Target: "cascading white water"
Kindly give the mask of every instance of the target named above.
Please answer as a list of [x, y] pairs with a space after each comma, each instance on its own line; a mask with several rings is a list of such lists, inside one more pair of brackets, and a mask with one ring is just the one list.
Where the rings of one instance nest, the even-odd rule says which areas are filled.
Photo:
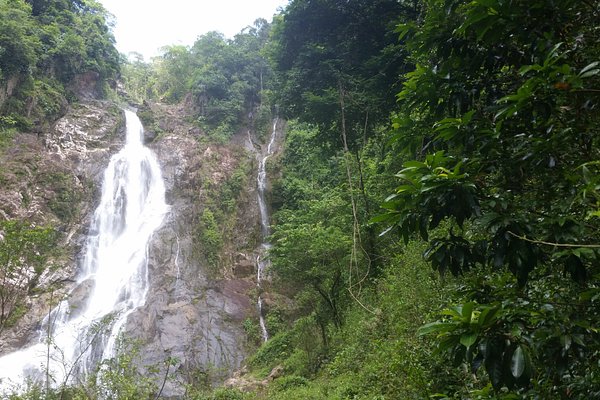
[[145, 303], [148, 286], [148, 245], [153, 233], [159, 228], [168, 209], [165, 199], [165, 188], [159, 164], [150, 150], [142, 145], [143, 126], [134, 112], [126, 110], [127, 135], [125, 147], [112, 157], [104, 175], [101, 200], [91, 224], [87, 244], [87, 250], [80, 268], [78, 287], [90, 287], [85, 300], [78, 307], [65, 299], [51, 312], [43, 323], [38, 343], [0, 358], [0, 387], [6, 390], [27, 380], [42, 381], [49, 378], [54, 386], [72, 381], [77, 376], [83, 376], [91, 371], [101, 361], [115, 356], [117, 336], [131, 313]]
[[[279, 119], [275, 118], [273, 122], [271, 137], [267, 147], [267, 152], [259, 161], [257, 181], [258, 193], [258, 202], [260, 215], [261, 231], [263, 241], [260, 253], [257, 257], [257, 284], [260, 290], [263, 275], [269, 264], [269, 260], [265, 256], [271, 246], [267, 239], [270, 234], [270, 218], [266, 201], [267, 178], [266, 169], [266, 161], [273, 153], [273, 148], [276, 138]], [[264, 318], [262, 299], [260, 293], [258, 297], [259, 324], [261, 329], [263, 340], [267, 341], [269, 337]]]

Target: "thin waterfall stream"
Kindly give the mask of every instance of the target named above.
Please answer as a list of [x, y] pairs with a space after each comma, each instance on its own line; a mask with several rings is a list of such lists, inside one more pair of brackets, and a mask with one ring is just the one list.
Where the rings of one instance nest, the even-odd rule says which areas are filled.
[[259, 323], [261, 330], [263, 341], [267, 341], [269, 337], [264, 317], [263, 300], [260, 291], [265, 272], [267, 271], [270, 263], [267, 257], [268, 251], [272, 245], [268, 242], [268, 237], [271, 233], [270, 226], [270, 215], [266, 200], [267, 181], [266, 164], [267, 159], [273, 154], [279, 120], [277, 117], [273, 122], [271, 135], [266, 152], [259, 160], [257, 180], [258, 203], [259, 207], [262, 242], [261, 248], [257, 257], [257, 285], [259, 289], [257, 304], [259, 316]]
[[113, 155], [104, 173], [100, 203], [95, 211], [88, 235], [85, 254], [80, 265], [76, 285], [72, 292], [86, 290], [85, 299], [78, 304], [71, 304], [71, 295], [63, 300], [51, 311], [41, 325], [37, 342], [25, 348], [0, 358], [0, 389], [22, 384], [27, 380], [42, 382], [50, 378], [52, 386], [67, 384], [93, 371], [101, 361], [115, 357], [117, 349], [117, 338], [131, 313], [145, 304], [148, 287], [148, 247], [153, 234], [161, 225], [169, 207], [165, 201], [165, 188], [160, 167], [153, 153], [143, 145], [143, 126], [133, 111], [125, 110], [127, 130], [126, 144], [117, 154]]

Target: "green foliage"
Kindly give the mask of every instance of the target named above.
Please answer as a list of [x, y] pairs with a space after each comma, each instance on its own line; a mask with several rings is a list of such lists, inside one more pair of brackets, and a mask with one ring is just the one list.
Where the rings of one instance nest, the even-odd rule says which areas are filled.
[[17, 132], [15, 126], [17, 123], [16, 119], [11, 116], [0, 116], [0, 150], [5, 149], [11, 143], [15, 133]]
[[[183, 46], [168, 46], [162, 49], [162, 55], [153, 59], [151, 63], [144, 63], [140, 56], [132, 55], [133, 60], [126, 61], [123, 71], [125, 86], [127, 90], [136, 101], [140, 102], [147, 99], [153, 99], [174, 103], [184, 101], [195, 110], [196, 123], [213, 141], [224, 143], [244, 125], [252, 127], [265, 122], [261, 118], [268, 113], [270, 118], [270, 106], [262, 100], [269, 100], [262, 94], [266, 90], [272, 74], [263, 52], [267, 42], [270, 26], [265, 20], [259, 19], [250, 27], [245, 28], [231, 40], [226, 39], [220, 32], [209, 32], [199, 37], [191, 48]], [[255, 123], [255, 111], [259, 118]]]
[[151, 64], [144, 62], [143, 56], [138, 53], [130, 53], [128, 58], [124, 58], [121, 62], [121, 75], [126, 93], [138, 104], [142, 104], [144, 100], [156, 98], [155, 88], [156, 86], [156, 74]]
[[214, 268], [218, 267], [220, 250], [223, 244], [223, 240], [222, 235], [214, 215], [212, 211], [208, 208], [205, 208], [201, 214], [197, 229], [198, 233], [198, 240], [199, 242], [197, 246], [201, 254], [205, 257], [209, 264]]
[[387, 0], [338, 2], [334, 0], [318, 1], [297, 0], [291, 2], [274, 24], [271, 57], [275, 64], [278, 77], [278, 100], [286, 116], [309, 122], [324, 128], [320, 133], [325, 142], [335, 144], [336, 148], [341, 145], [339, 133], [342, 124], [347, 125], [350, 147], [356, 149], [363, 145], [364, 136], [371, 136], [376, 125], [385, 121], [394, 105], [394, 88], [398, 76], [405, 68], [404, 52], [391, 32], [396, 23], [405, 18], [416, 14], [417, 10], [405, 2]]
[[194, 395], [185, 398], [192, 400], [248, 400], [257, 398], [252, 394], [244, 393], [236, 389], [228, 388], [218, 388], [213, 391], [209, 393], [202, 393]]
[[88, 72], [94, 72], [98, 76], [97, 91], [102, 93], [107, 79], [114, 79], [119, 70], [119, 60], [112, 35], [107, 24], [107, 13], [101, 5], [94, 0], [84, 2], [65, 2], [61, 0], [45, 1], [43, 5], [36, 1], [10, 0], [1, 0], [0, 5], [0, 84], [4, 90], [10, 88], [7, 92], [9, 98], [0, 105], [0, 109], [4, 114], [13, 113], [35, 119], [37, 123], [55, 120], [62, 110], [67, 96], [65, 87], [70, 86], [77, 75]]
[[[186, 93], [188, 88], [187, 81], [192, 72], [192, 68], [189, 50], [185, 46], [177, 45], [164, 47], [162, 56], [155, 60], [158, 78], [156, 81], [156, 92], [159, 93], [161, 98], [169, 102], [175, 102], [181, 100]], [[143, 72], [146, 67], [138, 62], [138, 73]], [[142, 81], [141, 84], [146, 84]]]
[[[465, 221], [479, 212], [479, 204], [475, 196], [476, 192], [476, 185], [465, 179], [466, 175], [461, 172], [462, 162], [453, 162], [452, 158], [445, 156], [443, 150], [426, 156], [424, 161], [408, 161], [403, 164], [404, 168], [396, 175], [404, 184], [396, 188], [395, 193], [387, 198], [382, 206], [390, 211], [386, 214], [373, 218], [374, 222], [383, 221], [397, 227], [406, 244], [414, 231], [418, 232], [423, 240], [429, 240], [429, 230], [437, 228], [441, 221], [450, 218], [461, 228]], [[449, 267], [456, 276], [463, 268], [468, 269], [466, 265], [462, 265], [464, 258], [459, 255], [452, 260], [438, 260], [433, 253], [434, 260], [442, 273]]]
[[479, 383], [461, 377], [473, 390], [445, 389], [459, 396], [481, 395], [489, 389], [542, 398], [595, 396], [597, 384], [583, 377], [596, 374], [597, 334], [591, 329], [597, 313], [590, 313], [586, 287], [597, 287], [599, 227], [593, 217], [596, 207], [592, 168], [600, 157], [597, 148], [598, 128], [596, 87], [599, 83], [597, 62], [600, 57], [594, 20], [598, 12], [590, 3], [571, 1], [439, 1], [423, 2], [423, 19], [402, 24], [397, 30], [407, 45], [416, 69], [406, 74], [402, 91], [398, 94], [399, 110], [394, 117], [393, 150], [405, 166], [396, 176], [402, 181], [384, 204], [384, 214], [375, 218], [407, 240], [419, 237], [429, 243], [424, 254], [435, 270], [470, 276], [458, 293], [457, 306], [443, 310], [441, 320], [423, 326], [420, 332], [436, 334], [438, 349], [448, 354], [454, 365], [465, 364], [483, 380]]
[[56, 235], [54, 230], [50, 227], [42, 227], [32, 226], [20, 221], [0, 221], [0, 331], [14, 323], [14, 317], [20, 313], [20, 308], [28, 293], [36, 284], [38, 278], [47, 269], [47, 261], [55, 244]]
[[240, 164], [235, 168], [231, 175], [223, 184], [219, 192], [219, 201], [221, 210], [226, 214], [230, 214], [234, 212], [239, 197], [248, 180], [248, 173], [249, 165], [242, 160], [241, 160]]
[[[322, 340], [326, 340], [325, 334], [328, 325], [332, 323], [336, 326], [341, 325], [343, 302], [345, 296], [344, 283], [353, 272], [349, 267], [351, 262], [352, 240], [351, 234], [352, 224], [349, 201], [340, 182], [343, 178], [343, 173], [334, 170], [339, 164], [339, 159], [334, 157], [329, 160], [320, 152], [309, 147], [316, 134], [316, 130], [308, 127], [291, 123], [285, 140], [286, 152], [282, 161], [284, 178], [277, 185], [274, 197], [283, 200], [273, 218], [276, 223], [273, 230], [272, 241], [274, 245], [270, 253], [273, 267], [282, 283], [295, 287], [297, 300], [306, 305], [308, 310], [315, 311], [315, 320], [321, 327]], [[333, 168], [333, 174], [327, 167]]]
[[53, 120], [63, 112], [66, 101], [64, 97], [64, 88], [62, 84], [56, 80], [51, 78], [43, 78], [40, 80], [34, 80], [34, 88], [32, 92], [26, 92], [25, 94], [31, 97], [37, 105], [38, 115], [35, 116], [42, 120]]
[[101, 398], [109, 397], [120, 399], [135, 399], [150, 398], [158, 392], [158, 389], [155, 377], [147, 370], [140, 370], [136, 364], [140, 358], [140, 344], [122, 337], [117, 345], [117, 357], [105, 361], [100, 365], [96, 376], [91, 380], [93, 391]]
[[14, 1], [2, 0], [0, 4], [0, 78], [8, 78], [15, 74], [22, 73], [26, 73], [35, 66], [36, 57], [41, 45], [38, 36], [34, 34], [35, 30], [35, 24], [31, 17], [31, 6], [22, 0], [12, 0]]
[[292, 375], [288, 375], [276, 380], [271, 387], [271, 390], [278, 391], [285, 391], [296, 388], [301, 386], [305, 386], [308, 384], [308, 380], [301, 376]]
[[444, 300], [448, 290], [440, 283], [434, 280], [424, 267], [425, 262], [420, 255], [423, 246], [411, 244], [403, 254], [390, 255], [386, 270], [372, 288], [361, 293], [361, 300], [366, 309], [355, 303], [346, 309], [344, 321], [339, 330], [330, 331], [328, 335], [328, 346], [324, 347], [322, 341], [315, 340], [319, 335], [319, 326], [311, 316], [296, 320], [285, 336], [277, 335], [261, 347], [251, 364], [266, 374], [274, 365], [284, 365], [285, 376], [275, 380], [269, 387], [267, 399], [306, 398], [325, 398], [330, 399], [425, 398], [441, 389], [441, 377], [453, 377], [451, 367], [444, 366], [442, 356], [431, 353], [431, 343], [416, 335], [417, 328]]
[[289, 356], [292, 350], [290, 333], [285, 332], [278, 335], [273, 336], [261, 347], [258, 350], [250, 359], [250, 364], [255, 366], [262, 367], [264, 371], [269, 371], [279, 363]]
[[62, 223], [69, 223], [78, 215], [79, 209], [78, 205], [82, 198], [81, 193], [76, 186], [71, 175], [63, 173], [43, 173], [39, 175], [39, 182], [46, 185], [52, 189], [52, 195], [48, 200], [48, 208], [60, 219]]
[[[143, 370], [139, 366], [141, 359], [139, 342], [122, 336], [117, 341], [117, 353], [116, 357], [102, 362], [94, 373], [75, 384], [66, 385], [62, 382], [56, 387], [49, 387], [43, 386], [39, 383], [27, 383], [19, 393], [3, 393], [4, 397], [13, 400], [90, 400], [111, 398], [112, 399], [144, 399], [157, 398], [161, 393], [156, 382], [173, 378], [171, 367], [178, 361], [170, 358], [166, 359], [163, 366], [146, 366]], [[95, 327], [100, 330], [105, 329], [102, 323]], [[93, 340], [92, 337], [85, 340]], [[64, 366], [69, 369], [72, 366]]]
[[246, 334], [248, 342], [252, 345], [258, 345], [261, 341], [262, 337], [261, 336], [261, 332], [260, 327], [258, 322], [250, 318], [246, 318], [243, 323], [243, 329]]
[[164, 132], [160, 126], [160, 120], [155, 114], [151, 108], [145, 104], [138, 109], [137, 114], [143, 124], [145, 131], [153, 132], [158, 136]]

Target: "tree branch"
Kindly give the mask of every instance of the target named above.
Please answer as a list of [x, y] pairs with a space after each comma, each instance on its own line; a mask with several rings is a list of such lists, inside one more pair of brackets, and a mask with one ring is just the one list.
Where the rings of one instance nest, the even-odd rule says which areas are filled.
[[572, 248], [600, 248], [600, 244], [584, 244], [562, 243], [557, 243], [538, 240], [530, 239], [525, 236], [519, 235], [511, 231], [506, 231], [511, 235], [522, 240], [532, 243], [540, 244], [557, 247]]

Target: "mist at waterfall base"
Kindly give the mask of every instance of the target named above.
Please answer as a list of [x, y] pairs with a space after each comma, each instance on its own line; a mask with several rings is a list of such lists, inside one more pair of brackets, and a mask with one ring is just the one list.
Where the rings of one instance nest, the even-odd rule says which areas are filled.
[[126, 144], [117, 154], [113, 155], [104, 173], [100, 203], [96, 210], [89, 230], [85, 254], [79, 267], [77, 283], [71, 294], [79, 288], [89, 288], [87, 298], [80, 304], [71, 304], [68, 296], [53, 309], [42, 323], [35, 343], [23, 349], [0, 358], [0, 387], [2, 391], [18, 390], [28, 381], [44, 383], [49, 379], [52, 386], [71, 383], [77, 378], [85, 377], [97, 367], [101, 361], [114, 357], [116, 353], [116, 340], [129, 315], [137, 308], [144, 305], [148, 288], [148, 244], [153, 234], [160, 226], [169, 208], [165, 202], [165, 188], [159, 164], [150, 150], [143, 145], [143, 127], [135, 112], [125, 110], [127, 130]]

